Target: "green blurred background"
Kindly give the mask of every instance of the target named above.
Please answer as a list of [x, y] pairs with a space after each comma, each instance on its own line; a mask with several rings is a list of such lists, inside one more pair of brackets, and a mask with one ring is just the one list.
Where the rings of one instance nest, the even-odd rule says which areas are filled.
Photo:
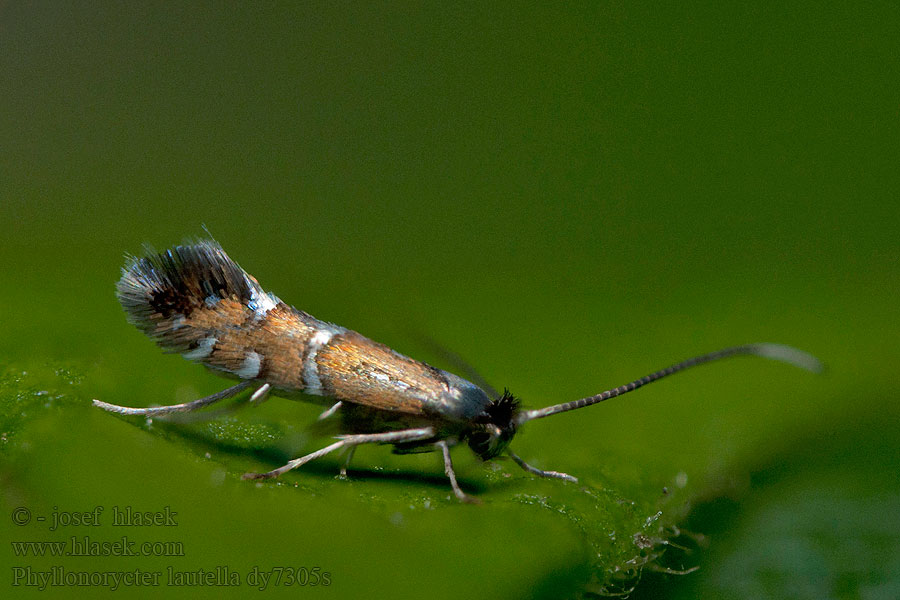
[[[553, 4], [265, 3], [228, 4], [0, 2], [0, 450], [2, 593], [83, 596], [86, 588], [13, 586], [15, 570], [162, 571], [160, 586], [118, 589], [117, 596], [248, 594], [250, 570], [319, 568], [330, 573], [330, 586], [269, 586], [265, 593], [335, 597], [564, 597], [628, 591], [645, 598], [900, 597], [900, 432], [898, 427], [900, 156], [900, 17], [894, 5], [755, 7], [663, 7], [620, 3]], [[126, 322], [112, 292], [124, 255], [202, 235], [204, 225], [237, 261], [286, 302], [443, 367], [450, 367], [420, 337], [435, 338], [535, 407], [596, 393], [685, 357], [740, 342], [774, 341], [792, 344], [821, 356], [830, 369], [820, 377], [764, 360], [736, 360], [685, 374], [609, 404], [531, 424], [512, 445], [527, 461], [579, 475], [583, 485], [534, 480], [507, 461], [483, 467], [462, 447], [453, 454], [463, 487], [485, 503], [461, 506], [452, 498], [435, 455], [396, 457], [383, 447], [358, 451], [350, 481], [336, 481], [337, 458], [322, 459], [274, 484], [255, 486], [238, 479], [321, 444], [303, 432], [318, 411], [312, 406], [280, 400], [211, 421], [176, 427], [118, 419], [89, 407], [91, 397], [128, 405], [170, 404], [218, 391], [228, 383], [158, 349]], [[179, 557], [17, 557], [11, 541], [63, 541], [87, 535], [93, 540], [178, 541], [185, 549]], [[13, 509], [26, 506], [34, 517], [105, 507], [103, 524], [50, 530], [45, 523], [12, 524]], [[112, 507], [178, 511], [177, 527], [112, 528]], [[167, 569], [183, 572], [220, 567], [240, 575], [240, 587], [167, 586]]]

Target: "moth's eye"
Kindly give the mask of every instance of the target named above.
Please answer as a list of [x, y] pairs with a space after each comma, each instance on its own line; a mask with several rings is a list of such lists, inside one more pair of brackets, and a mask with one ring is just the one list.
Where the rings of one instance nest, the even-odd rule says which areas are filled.
[[478, 432], [470, 435], [468, 442], [469, 447], [478, 455], [483, 455], [488, 452], [490, 448], [491, 436], [485, 432]]

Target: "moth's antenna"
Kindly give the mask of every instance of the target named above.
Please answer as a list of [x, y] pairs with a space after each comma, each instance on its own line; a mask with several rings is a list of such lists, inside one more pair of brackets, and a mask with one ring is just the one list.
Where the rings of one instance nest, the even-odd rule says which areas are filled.
[[823, 364], [814, 356], [790, 346], [768, 343], [760, 343], [727, 348], [714, 352], [691, 358], [621, 386], [608, 390], [596, 395], [539, 409], [525, 411], [519, 414], [515, 420], [517, 425], [536, 419], [589, 406], [629, 392], [665, 377], [692, 367], [729, 357], [746, 355], [763, 357], [784, 362], [814, 372], [822, 372]]

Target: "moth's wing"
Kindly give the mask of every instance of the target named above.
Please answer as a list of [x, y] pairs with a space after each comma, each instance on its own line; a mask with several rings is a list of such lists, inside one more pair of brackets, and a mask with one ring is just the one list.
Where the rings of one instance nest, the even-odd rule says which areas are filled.
[[216, 242], [206, 240], [146, 256], [132, 258], [126, 265], [117, 287], [117, 296], [131, 322], [167, 351], [177, 353], [221, 373], [245, 379], [263, 379], [278, 388], [298, 390], [303, 388], [302, 365], [303, 353], [311, 337], [325, 324], [285, 304], [273, 294], [264, 291], [256, 280], [233, 261]]

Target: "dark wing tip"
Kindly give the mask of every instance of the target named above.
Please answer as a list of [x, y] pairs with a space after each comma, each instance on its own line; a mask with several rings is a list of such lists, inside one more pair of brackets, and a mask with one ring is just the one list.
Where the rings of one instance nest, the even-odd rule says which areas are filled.
[[259, 291], [255, 281], [248, 275], [213, 240], [199, 240], [191, 244], [183, 245], [158, 253], [152, 252], [140, 257], [129, 257], [117, 286], [117, 296], [131, 321], [143, 329], [155, 326], [159, 320], [172, 318], [177, 315], [188, 316], [195, 309], [211, 301], [227, 298], [235, 298], [246, 303]]

